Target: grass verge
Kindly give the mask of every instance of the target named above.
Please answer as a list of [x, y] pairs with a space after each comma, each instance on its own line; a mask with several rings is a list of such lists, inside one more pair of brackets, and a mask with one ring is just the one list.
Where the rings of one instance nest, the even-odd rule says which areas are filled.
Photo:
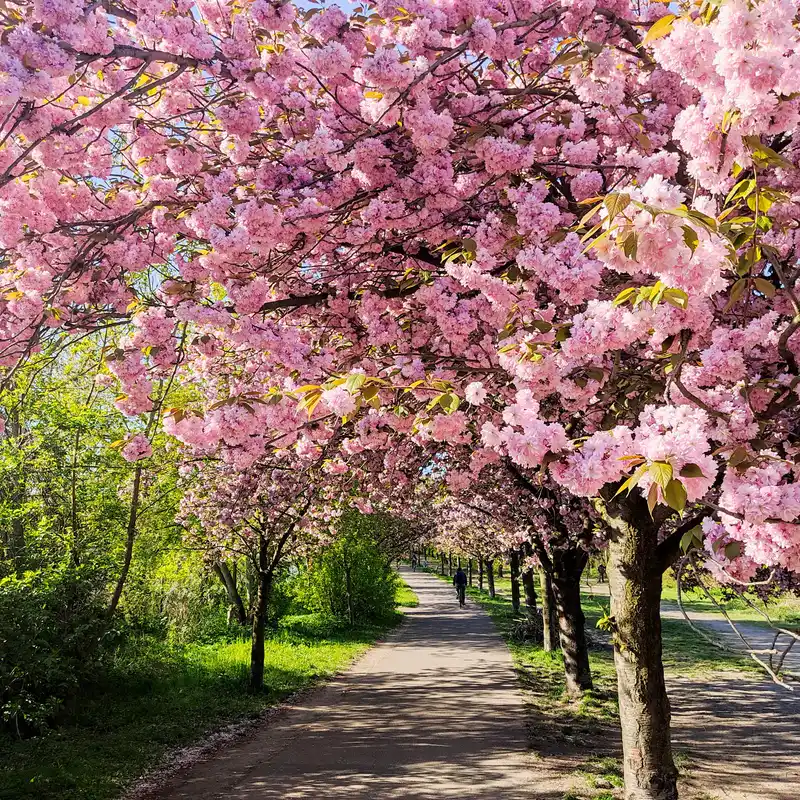
[[419, 600], [417, 596], [408, 584], [400, 577], [398, 577], [398, 584], [395, 599], [395, 605], [399, 608], [414, 608], [419, 606]]
[[[22, 740], [0, 739], [0, 800], [110, 800], [118, 796], [134, 779], [158, 764], [169, 751], [198, 741], [207, 733], [228, 724], [258, 716], [266, 707], [341, 670], [396, 624], [403, 616], [398, 612], [382, 624], [342, 630], [315, 615], [286, 616], [266, 644], [265, 691], [254, 696], [246, 691], [250, 641], [200, 646], [170, 647], [150, 639], [131, 642], [91, 695], [86, 694], [72, 723], [39, 737]], [[399, 586], [397, 604], [406, 606], [417, 600], [412, 591]]]

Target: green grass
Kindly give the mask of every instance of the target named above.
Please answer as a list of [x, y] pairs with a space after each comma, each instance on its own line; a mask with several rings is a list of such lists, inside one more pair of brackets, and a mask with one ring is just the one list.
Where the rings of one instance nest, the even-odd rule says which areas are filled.
[[[718, 649], [696, 632], [683, 620], [662, 619], [663, 664], [667, 673], [678, 674], [685, 676], [699, 676], [722, 670], [759, 671], [756, 664], [743, 656]], [[609, 599], [582, 592], [582, 603], [588, 626], [594, 628], [598, 619], [609, 605]]]
[[[789, 594], [785, 594], [766, 603], [755, 598], [750, 598], [755, 605], [767, 612], [773, 621], [786, 623], [792, 625], [800, 625], [800, 597]], [[707, 580], [712, 595], [725, 609], [726, 613], [735, 621], [748, 621], [765, 623], [764, 617], [738, 597], [726, 600], [721, 589], [713, 585], [713, 581]], [[701, 589], [683, 590], [682, 602], [687, 611], [708, 612], [722, 616], [718, 608]], [[662, 600], [677, 604], [677, 585], [672, 575], [665, 575], [662, 593]]]
[[247, 694], [246, 683], [249, 661], [249, 642], [173, 648], [149, 640], [130, 645], [111, 668], [105, 680], [91, 696], [85, 696], [73, 723], [40, 737], [18, 741], [0, 739], [0, 799], [7, 800], [108, 800], [115, 797], [135, 778], [158, 763], [169, 750], [196, 742], [208, 731], [257, 715], [266, 707], [344, 668], [398, 621], [399, 613], [383, 624], [350, 630], [338, 629], [313, 614], [287, 617], [266, 644], [265, 692], [257, 695]]
[[395, 598], [395, 605], [399, 608], [413, 608], [418, 607], [419, 603], [418, 597], [404, 580], [401, 578], [399, 579]]

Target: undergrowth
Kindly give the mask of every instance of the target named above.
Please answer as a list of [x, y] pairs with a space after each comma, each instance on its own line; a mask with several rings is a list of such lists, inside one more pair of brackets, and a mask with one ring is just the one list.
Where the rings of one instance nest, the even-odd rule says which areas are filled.
[[[152, 638], [141, 637], [130, 641], [121, 649], [100, 681], [84, 694], [71, 723], [41, 736], [18, 740], [0, 737], [0, 800], [112, 800], [137, 777], [158, 763], [170, 750], [196, 742], [208, 732], [234, 722], [257, 717], [266, 707], [342, 669], [397, 623], [401, 616], [398, 612], [381, 623], [342, 629], [314, 614], [285, 616], [266, 643], [264, 692], [256, 695], [247, 693], [250, 641], [201, 645], [172, 646]], [[408, 606], [417, 600], [409, 588], [400, 586], [397, 604]]]

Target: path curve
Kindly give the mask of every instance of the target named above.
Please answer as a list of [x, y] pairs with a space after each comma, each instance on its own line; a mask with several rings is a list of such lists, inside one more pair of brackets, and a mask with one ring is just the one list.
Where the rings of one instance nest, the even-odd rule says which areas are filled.
[[534, 788], [530, 768], [533, 755], [528, 751], [523, 702], [508, 650], [487, 615], [470, 601], [465, 609], [458, 609], [453, 590], [435, 577], [403, 569], [403, 576], [421, 600], [418, 608], [408, 610], [407, 621], [387, 642], [377, 646], [343, 675], [309, 695], [248, 738], [173, 778], [157, 795], [158, 800], [272, 800], [282, 799], [349, 800], [429, 800], [445, 798], [508, 800], [562, 798], [561, 779], [539, 768]]

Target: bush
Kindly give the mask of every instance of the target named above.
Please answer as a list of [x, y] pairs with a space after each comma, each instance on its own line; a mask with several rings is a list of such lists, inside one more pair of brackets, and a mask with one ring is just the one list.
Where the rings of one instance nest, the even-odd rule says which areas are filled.
[[371, 620], [386, 619], [394, 613], [397, 576], [391, 569], [388, 558], [369, 535], [368, 524], [365, 517], [347, 515], [343, 521], [343, 530], [340, 536], [312, 562], [307, 572], [301, 598], [309, 608], [340, 621], [353, 625]]
[[3, 726], [20, 737], [44, 730], [74, 697], [80, 685], [96, 675], [103, 656], [113, 644], [116, 637], [110, 629], [103, 601], [104, 580], [101, 574], [88, 568], [64, 566], [53, 572], [30, 572], [0, 579], [0, 710]]

